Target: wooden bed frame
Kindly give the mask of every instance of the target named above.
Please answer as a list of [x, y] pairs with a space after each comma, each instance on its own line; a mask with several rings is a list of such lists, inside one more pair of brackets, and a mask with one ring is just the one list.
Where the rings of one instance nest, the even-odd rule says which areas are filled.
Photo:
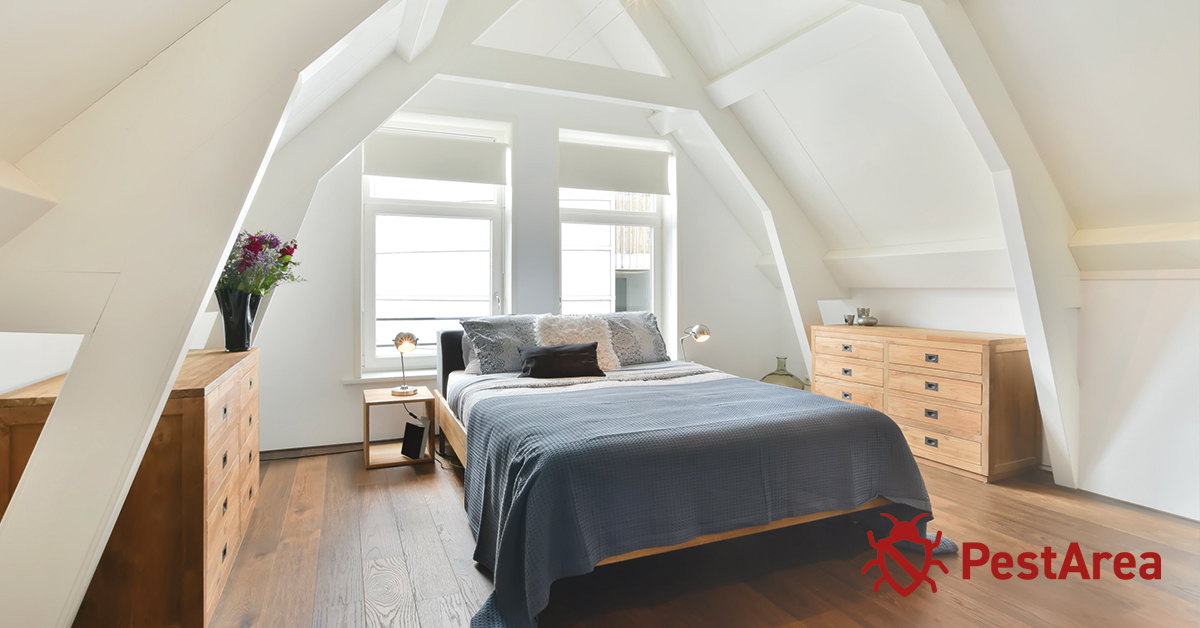
[[[804, 523], [877, 508], [893, 503], [885, 498], [877, 498], [856, 509], [820, 512], [778, 520], [765, 525], [747, 527], [720, 533], [699, 536], [679, 544], [642, 549], [606, 558], [597, 563], [597, 566], [610, 564], [739, 537], [792, 526]], [[436, 421], [446, 438], [464, 466], [467, 464], [466, 429], [452, 411], [440, 391], [434, 391]]]

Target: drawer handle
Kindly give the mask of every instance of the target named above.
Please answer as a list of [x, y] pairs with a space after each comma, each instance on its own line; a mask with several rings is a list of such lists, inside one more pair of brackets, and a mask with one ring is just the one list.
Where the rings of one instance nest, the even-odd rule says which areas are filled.
[[254, 490], [254, 489], [252, 485], [249, 489], [248, 496], [249, 498], [253, 498]]
[[840, 349], [844, 352], [851, 352], [853, 351], [852, 346], [851, 344], [842, 344]]
[[222, 469], [226, 468], [228, 456], [228, 452], [224, 452], [222, 456], [222, 460], [221, 465]]
[[250, 390], [254, 389], [253, 388], [254, 382], [253, 378], [249, 379], [248, 388]]
[[227, 497], [223, 500], [222, 509], [222, 515], [224, 515], [227, 511], [228, 503], [228, 499]]
[[222, 411], [222, 420], [226, 419], [228, 415], [228, 408], [227, 404], [223, 406]]
[[931, 447], [936, 448], [938, 447], [938, 440], [934, 438], [926, 437], [924, 439], [924, 444]]
[[842, 392], [841, 395], [843, 400], [852, 400], [852, 393], [846, 392]]
[[934, 354], [926, 353], [925, 356], [925, 361], [928, 363], [938, 363], [939, 359], [938, 354]]
[[221, 553], [221, 562], [223, 563], [226, 558], [227, 554], [227, 546], [228, 548], [227, 542], [223, 547]]
[[248, 425], [253, 425], [253, 416], [254, 415], [250, 414], [248, 416]]
[[938, 419], [938, 410], [926, 409], [924, 411], [924, 417], [932, 419]]
[[845, 376], [852, 376], [852, 369], [848, 368], [842, 368], [841, 370], [841, 374]]
[[925, 390], [937, 392], [939, 389], [939, 383], [926, 381], [924, 384]]
[[248, 452], [248, 463], [253, 461], [253, 451], [249, 451], [251, 452]]

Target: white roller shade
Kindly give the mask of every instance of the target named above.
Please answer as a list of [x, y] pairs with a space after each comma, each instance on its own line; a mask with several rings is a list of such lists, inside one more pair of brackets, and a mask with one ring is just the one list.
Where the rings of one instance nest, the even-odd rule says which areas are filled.
[[559, 142], [559, 187], [656, 194], [668, 194], [668, 164], [669, 154], [665, 152], [579, 143]]
[[383, 130], [373, 133], [366, 141], [364, 174], [370, 175], [494, 184], [501, 185], [506, 184], [506, 145], [500, 142], [398, 132]]

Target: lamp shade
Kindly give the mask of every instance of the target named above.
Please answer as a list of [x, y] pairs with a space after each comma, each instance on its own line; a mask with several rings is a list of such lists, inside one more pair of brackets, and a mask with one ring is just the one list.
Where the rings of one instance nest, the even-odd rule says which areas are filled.
[[415, 349], [417, 344], [417, 337], [413, 334], [409, 332], [400, 332], [395, 336], [394, 343], [397, 350], [403, 354], [411, 351]]
[[710, 330], [704, 324], [699, 324], [691, 327], [686, 330], [687, 335], [689, 335], [697, 342], [705, 342], [711, 337]]

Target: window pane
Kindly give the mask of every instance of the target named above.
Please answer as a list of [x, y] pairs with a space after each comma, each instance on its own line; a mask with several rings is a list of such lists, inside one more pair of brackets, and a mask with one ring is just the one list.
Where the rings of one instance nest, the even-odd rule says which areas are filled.
[[459, 318], [491, 314], [491, 221], [484, 219], [451, 218], [381, 215], [376, 217], [376, 304], [375, 355], [383, 358], [398, 357], [391, 340], [399, 331], [408, 331], [418, 335], [418, 348], [408, 356], [435, 355], [436, 331], [443, 329], [459, 329]]
[[656, 213], [657, 209], [656, 195], [651, 194], [618, 192], [567, 188], [560, 188], [559, 192], [560, 200], [560, 207], [566, 209], [589, 209]]
[[621, 226], [594, 224], [564, 223], [562, 227], [562, 310], [564, 314], [599, 313], [619, 311], [650, 311], [653, 306], [653, 228], [645, 226]]
[[492, 184], [473, 183], [378, 176], [367, 176], [368, 184], [368, 194], [373, 198], [402, 200], [444, 202], [451, 203], [472, 203], [493, 204], [497, 202], [497, 186]]

